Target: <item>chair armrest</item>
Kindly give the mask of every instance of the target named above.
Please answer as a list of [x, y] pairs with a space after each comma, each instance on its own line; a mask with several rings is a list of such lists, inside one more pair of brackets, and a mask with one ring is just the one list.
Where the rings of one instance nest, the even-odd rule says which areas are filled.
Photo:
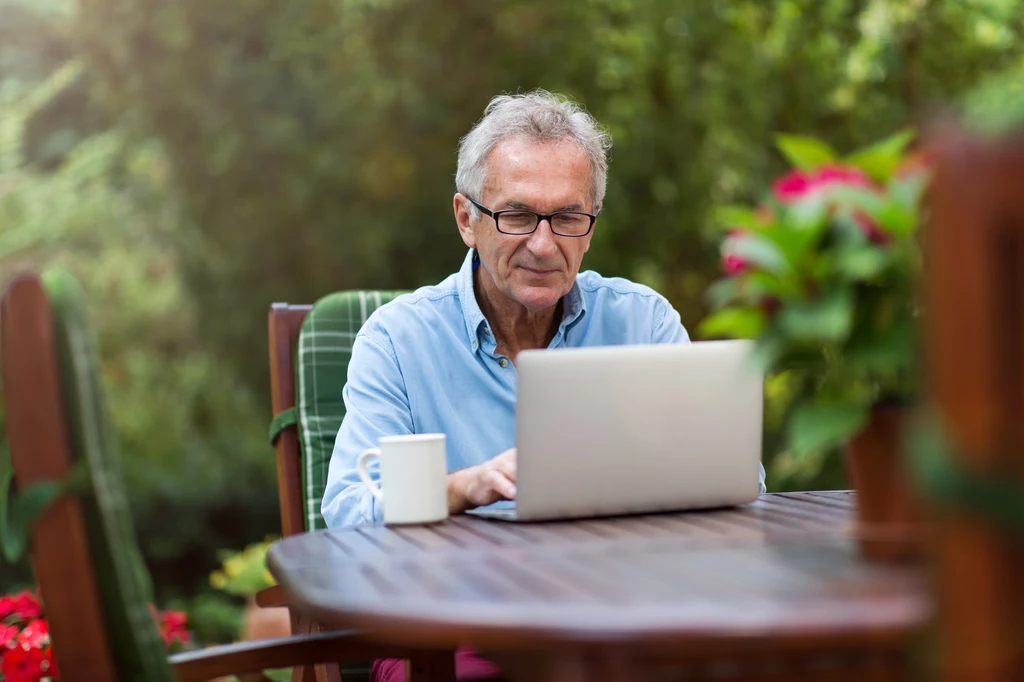
[[280, 585], [274, 585], [259, 591], [255, 595], [254, 600], [257, 606], [265, 608], [270, 607], [287, 606], [287, 601], [283, 591]]
[[364, 635], [350, 631], [329, 631], [312, 634], [250, 641], [211, 647], [172, 655], [168, 661], [174, 668], [180, 682], [202, 682], [222, 676], [255, 673], [264, 670], [322, 663], [337, 663], [349, 661], [362, 661], [380, 658], [410, 658], [439, 653], [433, 650], [388, 645], [369, 641]]

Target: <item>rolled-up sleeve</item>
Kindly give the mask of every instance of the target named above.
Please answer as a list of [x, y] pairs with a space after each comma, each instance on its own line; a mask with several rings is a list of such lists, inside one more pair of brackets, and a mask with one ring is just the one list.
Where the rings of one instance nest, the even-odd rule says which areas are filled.
[[[330, 462], [321, 512], [329, 528], [379, 521], [382, 517], [382, 509], [368, 489], [359, 479], [355, 462], [365, 449], [377, 446], [379, 437], [412, 433], [414, 427], [405, 383], [394, 351], [386, 336], [364, 332], [358, 335], [353, 345], [347, 380], [343, 392], [346, 414], [338, 433]], [[368, 471], [375, 482], [379, 482], [379, 463], [372, 457], [368, 463]]]

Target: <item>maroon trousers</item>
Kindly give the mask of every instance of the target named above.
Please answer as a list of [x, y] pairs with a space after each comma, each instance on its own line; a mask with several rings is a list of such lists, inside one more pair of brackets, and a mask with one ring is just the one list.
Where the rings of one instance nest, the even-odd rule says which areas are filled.
[[[474, 651], [467, 647], [460, 647], [455, 653], [455, 661], [456, 679], [460, 681], [468, 681], [472, 680], [481, 681], [500, 678], [500, 671], [494, 664], [481, 657]], [[405, 660], [400, 659], [377, 659], [373, 664], [370, 678], [372, 682], [406, 682]]]

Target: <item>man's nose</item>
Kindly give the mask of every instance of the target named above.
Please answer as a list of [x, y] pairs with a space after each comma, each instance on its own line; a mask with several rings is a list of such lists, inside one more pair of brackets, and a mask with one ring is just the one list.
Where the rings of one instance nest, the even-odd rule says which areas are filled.
[[531, 252], [539, 256], [550, 256], [557, 253], [556, 235], [552, 231], [549, 219], [542, 219], [538, 225], [536, 230], [530, 235], [527, 245]]

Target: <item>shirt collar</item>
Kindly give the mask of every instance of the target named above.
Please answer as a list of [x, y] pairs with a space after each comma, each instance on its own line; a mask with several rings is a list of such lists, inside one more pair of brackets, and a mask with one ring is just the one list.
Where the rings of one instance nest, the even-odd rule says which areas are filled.
[[486, 320], [475, 298], [473, 278], [475, 269], [480, 265], [475, 249], [470, 249], [458, 274], [458, 292], [469, 340], [474, 351], [479, 348], [479, 330]]
[[[458, 291], [470, 344], [475, 352], [480, 346], [480, 329], [487, 321], [476, 300], [474, 288], [474, 272], [480, 264], [476, 249], [470, 249], [460, 269], [458, 276]], [[585, 302], [578, 283], [574, 281], [570, 290], [563, 298], [563, 316], [559, 328], [562, 335], [586, 313]]]

